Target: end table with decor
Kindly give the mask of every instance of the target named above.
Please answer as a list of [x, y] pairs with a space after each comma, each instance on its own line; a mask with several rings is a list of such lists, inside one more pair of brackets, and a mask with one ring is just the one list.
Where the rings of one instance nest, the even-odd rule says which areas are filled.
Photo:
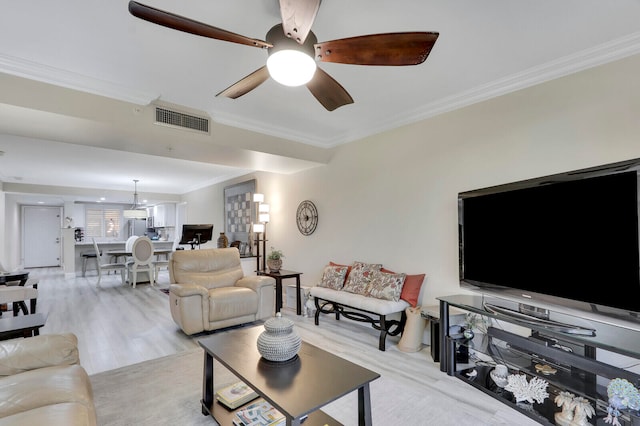
[[274, 278], [276, 282], [276, 303], [275, 310], [279, 313], [283, 305], [282, 288], [282, 280], [289, 278], [296, 278], [296, 311], [297, 315], [302, 315], [302, 305], [299, 293], [300, 293], [300, 277], [303, 273], [294, 271], [280, 269], [278, 272], [272, 272], [267, 270], [263, 271], [257, 271], [257, 275], [262, 275]]

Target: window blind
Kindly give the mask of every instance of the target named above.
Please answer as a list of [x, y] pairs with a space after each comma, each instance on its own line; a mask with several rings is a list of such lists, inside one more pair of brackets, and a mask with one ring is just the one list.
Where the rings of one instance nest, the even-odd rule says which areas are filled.
[[87, 208], [85, 211], [85, 236], [90, 238], [93, 237], [101, 238], [105, 237], [110, 238], [116, 238], [120, 235], [122, 219], [122, 210], [113, 208]]

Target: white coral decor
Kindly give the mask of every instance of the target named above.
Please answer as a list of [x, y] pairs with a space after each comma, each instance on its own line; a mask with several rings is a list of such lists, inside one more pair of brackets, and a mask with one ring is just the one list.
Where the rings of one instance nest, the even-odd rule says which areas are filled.
[[532, 378], [528, 383], [526, 375], [517, 375], [513, 374], [508, 376], [508, 384], [505, 386], [505, 390], [512, 392], [515, 397], [517, 402], [521, 402], [526, 401], [530, 403], [536, 402], [541, 404], [549, 395], [547, 391], [548, 383], [547, 381], [536, 377]]

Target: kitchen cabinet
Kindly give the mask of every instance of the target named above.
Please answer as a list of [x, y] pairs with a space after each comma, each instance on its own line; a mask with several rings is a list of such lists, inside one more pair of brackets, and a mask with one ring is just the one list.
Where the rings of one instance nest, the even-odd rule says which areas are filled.
[[155, 228], [171, 227], [175, 227], [175, 204], [160, 204], [153, 207], [153, 224]]

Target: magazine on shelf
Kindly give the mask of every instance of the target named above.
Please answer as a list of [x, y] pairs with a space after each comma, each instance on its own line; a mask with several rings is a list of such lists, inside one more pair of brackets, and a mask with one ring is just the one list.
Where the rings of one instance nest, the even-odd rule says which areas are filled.
[[216, 399], [225, 406], [231, 409], [235, 409], [258, 397], [257, 393], [242, 381], [238, 381], [216, 392]]
[[233, 422], [234, 426], [283, 426], [286, 424], [286, 420], [284, 416], [268, 402], [262, 398], [238, 410], [234, 413]]

